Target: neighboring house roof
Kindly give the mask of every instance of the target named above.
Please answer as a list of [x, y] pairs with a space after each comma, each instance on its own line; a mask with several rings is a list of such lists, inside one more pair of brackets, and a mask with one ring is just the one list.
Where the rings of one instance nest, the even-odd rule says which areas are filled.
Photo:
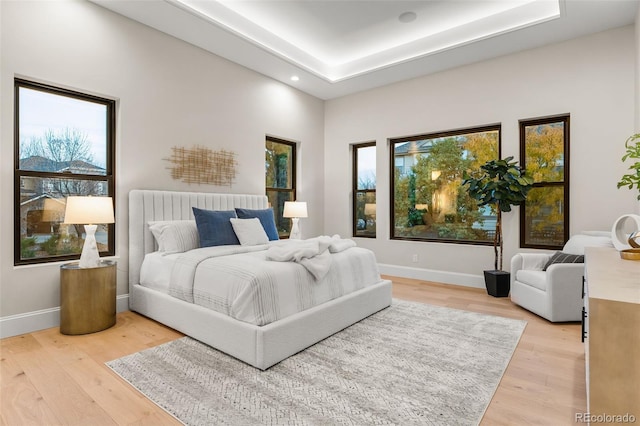
[[61, 206], [65, 206], [65, 202], [64, 199], [53, 197], [48, 194], [43, 194], [25, 200], [20, 203], [21, 206], [23, 206], [37, 201], [43, 199], [49, 199], [54, 200], [59, 203], [60, 203]]
[[394, 151], [396, 155], [404, 155], [422, 153], [426, 153], [430, 151], [432, 147], [432, 140], [420, 140], [418, 141], [412, 141], [395, 147]]
[[67, 172], [76, 173], [105, 175], [105, 169], [81, 160], [65, 161], [58, 162], [42, 156], [31, 156], [26, 158], [20, 159], [20, 168], [24, 170], [29, 170], [49, 172], [58, 172], [62, 173]]

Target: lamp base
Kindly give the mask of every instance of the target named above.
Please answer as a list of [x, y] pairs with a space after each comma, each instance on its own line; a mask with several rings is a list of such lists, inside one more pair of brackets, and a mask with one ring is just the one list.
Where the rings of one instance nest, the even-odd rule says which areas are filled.
[[79, 262], [79, 268], [90, 268], [99, 267], [101, 264], [99, 253], [97, 247], [97, 243], [95, 237], [95, 233], [98, 225], [84, 225], [85, 231], [85, 239]]
[[289, 239], [301, 239], [301, 233], [300, 228], [298, 222], [299, 222], [299, 218], [292, 218], [292, 227], [290, 232]]

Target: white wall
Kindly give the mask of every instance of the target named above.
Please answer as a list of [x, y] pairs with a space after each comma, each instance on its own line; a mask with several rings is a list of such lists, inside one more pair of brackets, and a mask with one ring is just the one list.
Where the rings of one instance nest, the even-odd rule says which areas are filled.
[[[264, 146], [266, 134], [300, 142], [300, 156], [298, 198], [308, 202], [311, 217], [303, 220], [303, 232], [308, 235], [321, 233], [323, 224], [323, 101], [87, 2], [72, 1], [0, 2], [1, 32], [0, 205], [2, 209], [0, 221], [0, 264], [1, 288], [0, 317], [25, 316], [35, 312], [56, 320], [59, 301], [59, 265], [13, 267], [13, 78], [19, 76], [117, 99], [117, 122], [116, 207], [118, 274], [118, 295], [127, 294], [127, 195], [133, 188], [264, 194]], [[234, 150], [237, 154], [238, 166], [236, 180], [232, 187], [187, 185], [171, 179], [165, 158], [169, 156], [173, 146], [190, 147], [197, 144], [216, 149]], [[4, 320], [3, 330], [11, 324]]]
[[[635, 128], [636, 132], [640, 132], [640, 5], [637, 10], [635, 22], [635, 36], [636, 58], [636, 67], [635, 102]], [[640, 204], [639, 207], [640, 210]]]
[[[640, 133], [640, 5], [636, 14], [636, 23], [635, 27], [636, 33], [636, 80], [635, 94], [636, 98], [635, 121], [635, 133]], [[638, 203], [637, 213], [640, 214], [640, 200]], [[635, 188], [639, 190], [640, 188]]]
[[[624, 150], [623, 142], [634, 130], [634, 69], [637, 50], [633, 25], [562, 43], [519, 53], [325, 102], [325, 199], [337, 200], [325, 209], [325, 233], [350, 234], [350, 189], [351, 171], [349, 144], [369, 140], [377, 140], [377, 165], [378, 235], [376, 239], [358, 239], [358, 243], [374, 250], [380, 263], [396, 266], [382, 268], [386, 272], [482, 287], [482, 271], [493, 267], [493, 247], [389, 240], [389, 157], [388, 138], [496, 123], [502, 123], [502, 155], [519, 157], [518, 120], [564, 113], [571, 113], [570, 156], [570, 230], [571, 234], [584, 230], [609, 230], [617, 217], [637, 209], [634, 193], [616, 189], [616, 182], [626, 169], [620, 160]], [[505, 270], [511, 257], [519, 248], [519, 212], [505, 214]], [[411, 263], [413, 253], [419, 254], [419, 262]]]

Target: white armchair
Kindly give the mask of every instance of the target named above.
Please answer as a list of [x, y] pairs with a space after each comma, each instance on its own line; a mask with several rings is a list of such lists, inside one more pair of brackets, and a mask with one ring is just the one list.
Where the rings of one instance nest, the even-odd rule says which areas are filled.
[[546, 271], [541, 270], [553, 254], [531, 253], [518, 253], [511, 260], [511, 300], [526, 309], [553, 322], [574, 321], [581, 321], [582, 293], [582, 280], [584, 273], [584, 263], [554, 264], [548, 267]]
[[[584, 273], [584, 263], [555, 263], [548, 266], [545, 272], [544, 267], [552, 257], [554, 253], [517, 253], [511, 260], [511, 300], [526, 309], [552, 322], [580, 321], [582, 313], [582, 284]], [[588, 235], [580, 234], [573, 236], [565, 245], [561, 252], [576, 255], [584, 255], [584, 246], [613, 246], [609, 233], [592, 232]]]

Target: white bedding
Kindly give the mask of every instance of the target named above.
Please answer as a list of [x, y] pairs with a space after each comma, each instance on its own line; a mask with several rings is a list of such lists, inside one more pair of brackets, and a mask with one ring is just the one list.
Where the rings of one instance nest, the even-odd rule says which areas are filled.
[[[321, 304], [357, 290], [380, 282], [380, 276], [374, 254], [369, 250], [346, 244], [346, 239], [333, 246], [335, 250], [324, 250], [315, 257], [305, 258], [303, 262], [269, 260], [270, 255], [288, 253], [287, 247], [303, 244], [307, 246], [314, 239], [303, 242], [286, 240], [258, 246], [219, 246], [196, 249], [179, 255], [147, 255], [141, 273], [141, 284], [164, 291], [169, 287], [169, 294], [182, 300], [208, 308], [244, 322], [257, 325], [264, 325]], [[313, 262], [320, 262], [325, 266], [328, 258], [330, 266], [320, 279], [315, 279]]]
[[173, 254], [164, 254], [166, 253], [156, 251], [146, 254], [140, 270], [140, 284], [146, 287], [163, 292], [168, 294], [169, 290], [170, 277], [172, 269], [176, 259], [181, 255], [181, 253]]

